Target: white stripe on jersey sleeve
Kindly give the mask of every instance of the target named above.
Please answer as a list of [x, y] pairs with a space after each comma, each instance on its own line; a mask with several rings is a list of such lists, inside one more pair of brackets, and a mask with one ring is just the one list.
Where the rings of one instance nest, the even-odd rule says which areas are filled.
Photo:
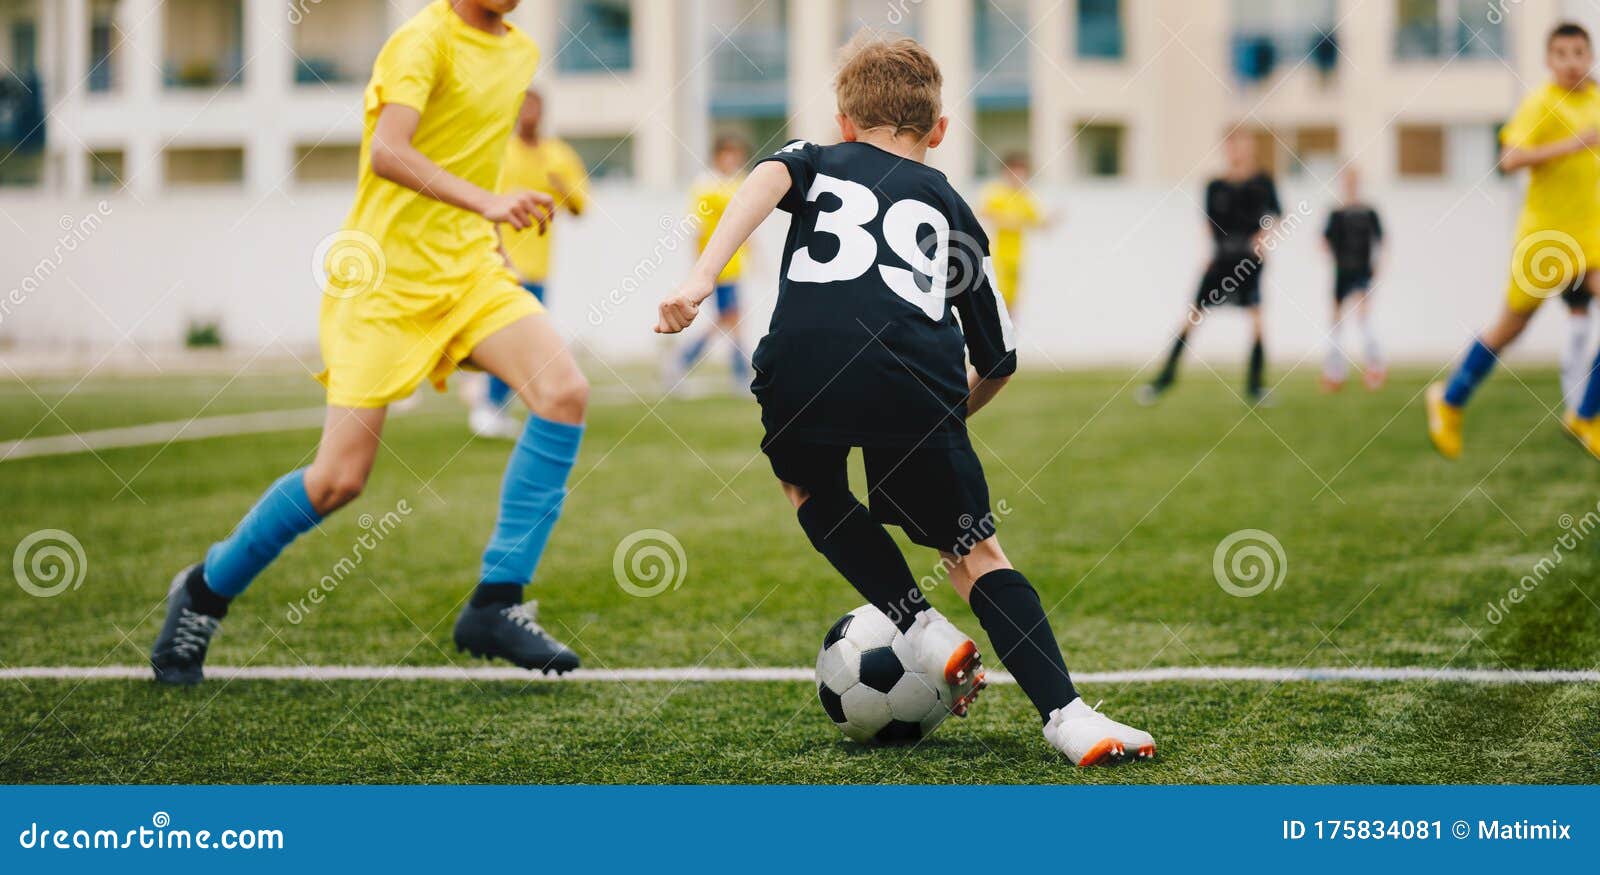
[[1013, 323], [996, 281], [992, 256], [986, 256], [983, 261], [983, 269], [994, 297], [1002, 332], [1002, 342], [1006, 351], [1010, 352], [1016, 349]]

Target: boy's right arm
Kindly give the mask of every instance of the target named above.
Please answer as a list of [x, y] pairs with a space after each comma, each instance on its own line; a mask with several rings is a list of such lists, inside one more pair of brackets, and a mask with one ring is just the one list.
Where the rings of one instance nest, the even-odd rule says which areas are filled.
[[681, 332], [693, 322], [700, 304], [714, 292], [716, 280], [736, 252], [778, 205], [791, 186], [790, 172], [778, 162], [765, 162], [756, 167], [736, 192], [685, 282], [670, 296], [660, 304], [656, 332], [666, 334]]
[[1512, 172], [1527, 167], [1535, 166], [1559, 158], [1593, 148], [1600, 144], [1600, 129], [1591, 128], [1572, 137], [1555, 142], [1536, 146], [1524, 146], [1508, 145], [1502, 150], [1500, 165], [1503, 171]]
[[370, 163], [373, 173], [380, 177], [450, 205], [476, 213], [495, 223], [506, 223], [520, 230], [536, 224], [543, 231], [553, 212], [553, 199], [547, 194], [525, 191], [496, 194], [446, 171], [414, 147], [412, 141], [420, 121], [420, 112], [412, 106], [390, 102], [381, 108], [371, 143]]

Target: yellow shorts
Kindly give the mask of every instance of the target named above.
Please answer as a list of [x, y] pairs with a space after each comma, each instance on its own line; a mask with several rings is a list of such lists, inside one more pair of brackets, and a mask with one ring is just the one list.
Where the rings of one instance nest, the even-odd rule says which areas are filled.
[[456, 292], [420, 294], [384, 288], [345, 299], [325, 294], [321, 312], [320, 341], [325, 370], [316, 377], [326, 386], [328, 406], [359, 408], [380, 408], [409, 396], [425, 378], [443, 392], [446, 380], [485, 338], [525, 317], [545, 312], [543, 306], [517, 282], [510, 270], [498, 269], [486, 273]]
[[1507, 306], [1516, 313], [1532, 313], [1547, 299], [1559, 296], [1585, 275], [1591, 266], [1600, 266], [1600, 228], [1588, 229], [1576, 236], [1557, 229], [1524, 226], [1519, 232], [1512, 259], [1511, 274], [1507, 295]]
[[995, 260], [994, 265], [996, 282], [1001, 296], [1008, 308], [1013, 307], [1017, 301], [1020, 291], [1021, 268], [1019, 263], [1014, 262]]

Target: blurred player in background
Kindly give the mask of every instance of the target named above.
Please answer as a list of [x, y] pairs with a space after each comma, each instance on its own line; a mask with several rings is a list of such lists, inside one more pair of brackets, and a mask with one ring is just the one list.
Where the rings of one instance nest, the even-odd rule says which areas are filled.
[[[1041, 718], [1045, 740], [1080, 766], [1156, 752], [1151, 735], [1105, 717], [1077, 695], [1038, 593], [1000, 549], [982, 466], [971, 444], [965, 421], [995, 397], [1016, 369], [1015, 345], [1005, 305], [983, 270], [989, 243], [977, 219], [943, 174], [925, 165], [926, 152], [942, 142], [950, 120], [941, 114], [941, 72], [932, 57], [914, 40], [855, 39], [836, 80], [842, 143], [822, 147], [797, 139], [761, 162], [736, 194], [685, 283], [661, 304], [657, 332], [676, 334], [690, 325], [739, 247], [775, 208], [791, 214], [777, 303], [768, 334], [758, 346], [756, 392], [766, 433], [761, 445], [813, 546], [904, 634], [922, 670], [950, 685], [954, 712], [961, 715], [983, 684], [976, 644], [928, 604], [886, 524], [900, 526], [913, 542], [938, 550], [953, 586], [971, 608]], [[847, 459], [853, 447], [863, 449], [871, 511], [850, 492]]]
[[1347, 357], [1342, 342], [1343, 326], [1348, 314], [1354, 314], [1363, 341], [1364, 385], [1373, 392], [1382, 387], [1387, 378], [1387, 368], [1370, 318], [1369, 293], [1376, 277], [1383, 236], [1383, 229], [1378, 213], [1361, 198], [1359, 171], [1351, 165], [1341, 173], [1342, 203], [1329, 216], [1322, 236], [1334, 263], [1333, 316], [1330, 331], [1330, 345], [1322, 376], [1322, 389], [1331, 392], [1340, 391], [1346, 379]]
[[[532, 191], [550, 193], [557, 208], [578, 217], [587, 206], [587, 173], [580, 156], [563, 140], [541, 134], [543, 99], [539, 92], [529, 88], [522, 101], [513, 136], [509, 137], [497, 187], [497, 192]], [[543, 304], [551, 266], [553, 230], [542, 232], [537, 228], [502, 227], [500, 234], [501, 244], [524, 289]], [[505, 411], [512, 394], [511, 386], [489, 373], [485, 393], [475, 403], [468, 420], [474, 435], [514, 440], [522, 434], [522, 423]]]
[[[1545, 299], [1562, 294], [1580, 282], [1592, 293], [1600, 283], [1600, 238], [1600, 90], [1589, 76], [1595, 60], [1590, 34], [1579, 25], [1564, 22], [1548, 36], [1546, 61], [1553, 79], [1528, 95], [1501, 133], [1503, 146], [1500, 165], [1507, 173], [1530, 167], [1530, 178], [1513, 256], [1506, 306], [1498, 320], [1472, 343], [1450, 382], [1430, 385], [1425, 402], [1428, 435], [1440, 454], [1453, 460], [1462, 453], [1462, 412], [1480, 382], [1491, 372], [1502, 351], [1519, 337]], [[1600, 413], [1600, 380], [1593, 376], [1598, 368], [1583, 364], [1589, 322], [1583, 320], [1583, 341], [1572, 338], [1563, 365], [1564, 388], [1578, 399], [1564, 416], [1565, 427], [1592, 453], [1600, 457], [1600, 431], [1594, 418]], [[1574, 310], [1587, 301], [1569, 296], [1568, 306]]]
[[[732, 256], [717, 278], [714, 293], [717, 318], [710, 330], [695, 339], [681, 352], [666, 378], [666, 389], [672, 390], [704, 355], [710, 343], [719, 337], [725, 338], [729, 344], [731, 376], [737, 392], [749, 391], [750, 363], [739, 337], [739, 284], [748, 252], [742, 245]], [[697, 253], [703, 252], [723, 217], [732, 198], [746, 177], [746, 169], [750, 156], [750, 146], [743, 138], [723, 134], [713, 143], [711, 169], [694, 182], [691, 193], [691, 216], [698, 225]]]
[[291, 542], [361, 494], [377, 456], [388, 407], [428, 379], [442, 391], [447, 377], [463, 363], [493, 373], [514, 387], [533, 413], [506, 466], [497, 521], [482, 558], [475, 589], [457, 619], [453, 637], [459, 649], [533, 669], [562, 672], [578, 667], [578, 656], [543, 630], [524, 595], [565, 501], [566, 485], [584, 430], [589, 386], [540, 302], [523, 290], [498, 249], [496, 224], [520, 230], [546, 223], [553, 214], [553, 198], [529, 190], [495, 193], [515, 110], [538, 66], [539, 52], [533, 40], [503, 19], [519, 0], [435, 0], [391, 35], [380, 52], [364, 95], [363, 137], [356, 198], [338, 240], [348, 245], [347, 258], [368, 258], [371, 269], [354, 282], [334, 281], [325, 289], [319, 320], [328, 416], [313, 462], [276, 480], [229, 534], [171, 582], [166, 616], [150, 657], [156, 681], [172, 684], [200, 683], [208, 647], [231, 603]]
[[999, 290], [1014, 320], [1018, 310], [1024, 261], [1025, 238], [1028, 232], [1051, 222], [1029, 188], [1031, 172], [1029, 157], [1022, 153], [1010, 153], [1003, 159], [1003, 176], [984, 189], [981, 195], [979, 215], [993, 231], [993, 265]]
[[1178, 331], [1163, 368], [1150, 384], [1140, 389], [1139, 402], [1152, 405], [1175, 381], [1178, 366], [1192, 331], [1203, 322], [1210, 307], [1227, 304], [1243, 308], [1251, 320], [1252, 342], [1245, 399], [1250, 405], [1265, 402], [1263, 325], [1260, 304], [1261, 273], [1264, 265], [1266, 229], [1282, 212], [1273, 179], [1258, 164], [1255, 137], [1245, 130], [1235, 129], [1226, 137], [1223, 146], [1227, 167], [1224, 176], [1209, 181], [1205, 195], [1207, 230], [1214, 241], [1214, 253], [1201, 280], [1198, 293]]

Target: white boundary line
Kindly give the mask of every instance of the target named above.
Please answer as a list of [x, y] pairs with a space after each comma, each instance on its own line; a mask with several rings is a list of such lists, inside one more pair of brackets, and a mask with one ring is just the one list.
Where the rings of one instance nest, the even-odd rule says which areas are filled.
[[[581, 669], [560, 678], [509, 667], [304, 665], [300, 666], [207, 666], [206, 677], [221, 680], [314, 681], [353, 680], [447, 681], [688, 682], [813, 682], [814, 670], [806, 667]], [[1136, 670], [1074, 673], [1074, 680], [1087, 683], [1228, 682], [1396, 682], [1411, 681], [1480, 684], [1569, 684], [1600, 683], [1600, 670], [1532, 670], [1405, 667], [1333, 668], [1284, 668], [1263, 666], [1215, 667], [1170, 667]], [[0, 668], [0, 681], [45, 680], [140, 680], [151, 678], [149, 666], [122, 665], [118, 666], [41, 666]], [[1003, 672], [989, 672], [990, 683], [1011, 684], [1014, 678]]]

